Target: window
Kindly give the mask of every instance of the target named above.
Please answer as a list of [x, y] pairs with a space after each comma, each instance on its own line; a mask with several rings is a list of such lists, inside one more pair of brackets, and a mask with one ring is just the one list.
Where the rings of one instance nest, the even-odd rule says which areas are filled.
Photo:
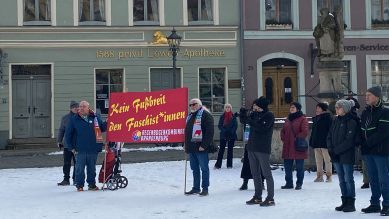
[[[320, 23], [321, 19], [320, 17], [321, 15], [320, 10], [323, 8], [328, 8], [331, 13], [333, 13], [337, 7], [342, 7], [343, 9], [343, 0], [318, 0], [317, 3], [317, 23]], [[343, 16], [344, 18], [344, 15]]]
[[225, 68], [199, 68], [199, 86], [200, 98], [205, 106], [213, 112], [223, 112], [223, 107], [226, 101], [225, 98]]
[[389, 105], [389, 60], [382, 60], [378, 61], [376, 60], [372, 60], [371, 67], [372, 65], [372, 86], [381, 86], [382, 90], [383, 102], [384, 100], [385, 105]]
[[151, 91], [154, 91], [168, 89], [172, 89], [181, 87], [181, 78], [180, 74], [181, 70], [180, 68], [176, 68], [175, 74], [173, 74], [173, 69], [171, 68], [151, 68], [150, 71], [150, 87]]
[[145, 25], [149, 24], [153, 25], [158, 25], [159, 23], [159, 9], [158, 0], [134, 0], [133, 13], [133, 17], [135, 24]]
[[82, 24], [98, 24], [104, 22], [105, 24], [106, 20], [105, 9], [105, 0], [79, 0], [79, 21], [84, 23]]
[[95, 104], [97, 111], [103, 115], [107, 115], [108, 114], [109, 104], [109, 97], [110, 93], [115, 92], [123, 92], [123, 69], [96, 69], [95, 73], [96, 75], [96, 104]]
[[24, 14], [23, 18], [24, 24], [28, 24], [33, 25], [33, 24], [42, 25], [50, 25], [51, 23], [51, 0], [24, 0], [24, 6], [23, 4], [24, 10]]
[[389, 0], [371, 0], [371, 17], [372, 27], [377, 28], [384, 27], [388, 27], [389, 25]]
[[344, 64], [343, 69], [341, 72], [341, 86], [343, 94], [348, 94], [348, 91], [352, 90], [351, 81], [351, 74], [350, 61], [343, 61]]
[[188, 0], [188, 22], [192, 24], [212, 24], [213, 22], [213, 0]]
[[265, 1], [266, 17], [266, 29], [292, 29], [292, 7], [291, 0], [267, 0]]

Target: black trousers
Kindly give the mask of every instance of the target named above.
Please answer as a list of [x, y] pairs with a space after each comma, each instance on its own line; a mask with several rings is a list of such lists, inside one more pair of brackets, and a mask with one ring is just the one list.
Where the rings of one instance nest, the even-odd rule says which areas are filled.
[[[69, 181], [70, 177], [70, 171], [72, 163], [72, 159], [73, 161], [73, 165], [75, 166], [76, 160], [75, 162], [75, 157], [72, 151], [67, 148], [64, 148], [63, 155], [64, 163], [63, 167], [64, 179], [68, 181]], [[74, 169], [73, 167], [73, 173], [72, 178], [74, 181], [75, 175], [75, 168]]]
[[227, 145], [227, 167], [232, 168], [233, 150], [235, 139], [231, 139], [227, 140], [225, 139], [221, 139], [220, 142], [220, 146], [218, 154], [217, 163], [216, 161], [215, 167], [221, 168], [222, 164], [222, 160], [224, 155], [225, 148]]

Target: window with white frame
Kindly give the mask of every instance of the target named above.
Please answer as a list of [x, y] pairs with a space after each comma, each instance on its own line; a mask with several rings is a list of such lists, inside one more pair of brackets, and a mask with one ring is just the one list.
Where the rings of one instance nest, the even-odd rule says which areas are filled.
[[372, 70], [371, 68], [372, 76], [372, 86], [380, 86], [382, 89], [382, 95], [385, 105], [389, 105], [389, 60], [372, 60], [371, 62]]
[[371, 17], [372, 27], [375, 28], [385, 27], [389, 27], [389, 0], [371, 0]]
[[292, 27], [292, 4], [291, 0], [265, 0], [266, 20], [266, 29], [280, 28], [285, 29], [291, 29]]
[[158, 25], [159, 23], [159, 9], [158, 0], [134, 0], [133, 3], [133, 16], [134, 24], [137, 25]]
[[225, 83], [225, 79], [226, 69], [224, 68], [199, 68], [199, 89], [200, 97], [199, 97], [202, 101], [203, 105], [205, 106], [213, 112], [223, 112], [223, 107], [226, 101], [225, 88], [226, 87]]
[[23, 6], [24, 10], [23, 17], [24, 24], [50, 25], [51, 23], [51, 0], [24, 0], [23, 2]]
[[351, 70], [350, 66], [351, 62], [349, 61], [343, 61], [344, 64], [343, 69], [340, 73], [341, 73], [341, 85], [343, 94], [348, 94], [348, 91], [352, 90], [351, 85]]
[[94, 24], [105, 23], [106, 21], [106, 15], [105, 0], [79, 0], [79, 20], [80, 24], [85, 24], [89, 23]]
[[[335, 10], [337, 7], [341, 7], [343, 8], [343, 0], [317, 0], [317, 23], [320, 23], [321, 19], [320, 17], [321, 15], [320, 10], [324, 8], [328, 8], [329, 10], [329, 12], [333, 14]], [[343, 11], [345, 10], [341, 10]], [[343, 14], [342, 16], [344, 16]]]
[[95, 104], [97, 112], [102, 114], [104, 116], [108, 114], [110, 93], [115, 92], [123, 92], [123, 69], [96, 69], [95, 71], [96, 81], [95, 79], [96, 93], [96, 104]]
[[187, 1], [188, 11], [188, 22], [191, 24], [209, 24], [213, 23], [213, 0], [189, 0]]

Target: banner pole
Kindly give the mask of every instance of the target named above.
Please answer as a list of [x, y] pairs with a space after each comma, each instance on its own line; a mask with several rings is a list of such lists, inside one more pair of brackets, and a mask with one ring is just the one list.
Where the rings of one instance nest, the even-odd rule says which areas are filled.
[[103, 171], [104, 171], [103, 178], [103, 182], [102, 189], [104, 192], [104, 187], [106, 184], [106, 169], [107, 155], [107, 151], [108, 147], [106, 142], [105, 146], [105, 150], [104, 161], [103, 166], [104, 164]]
[[186, 192], [186, 187], [187, 181], [186, 183], [187, 179], [187, 155], [184, 151], [185, 157], [185, 174], [183, 175], [185, 175], [184, 179], [185, 177], [184, 184], [184, 195]]

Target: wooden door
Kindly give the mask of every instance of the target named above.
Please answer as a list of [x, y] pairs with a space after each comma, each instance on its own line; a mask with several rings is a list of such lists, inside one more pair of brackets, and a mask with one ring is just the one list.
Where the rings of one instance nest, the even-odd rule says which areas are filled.
[[297, 100], [297, 71], [296, 67], [285, 67], [281, 68], [271, 67], [263, 67], [263, 76], [262, 80], [263, 88], [263, 94], [270, 102], [269, 106], [269, 110], [273, 112], [276, 117], [286, 117], [289, 112], [289, 107], [290, 103]]

